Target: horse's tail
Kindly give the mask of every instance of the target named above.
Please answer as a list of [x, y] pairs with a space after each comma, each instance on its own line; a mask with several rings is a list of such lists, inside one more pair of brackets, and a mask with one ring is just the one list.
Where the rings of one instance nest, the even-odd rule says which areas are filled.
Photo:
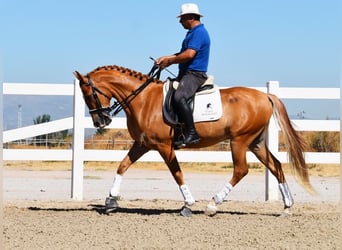
[[284, 135], [285, 143], [288, 152], [289, 158], [289, 162], [292, 170], [295, 176], [297, 181], [311, 194], [316, 194], [316, 192], [312, 186], [309, 179], [308, 170], [303, 153], [305, 149], [306, 144], [302, 137], [299, 134], [293, 127], [290, 120], [287, 112], [285, 106], [279, 98], [274, 95], [269, 94], [268, 97], [273, 105], [273, 113]]

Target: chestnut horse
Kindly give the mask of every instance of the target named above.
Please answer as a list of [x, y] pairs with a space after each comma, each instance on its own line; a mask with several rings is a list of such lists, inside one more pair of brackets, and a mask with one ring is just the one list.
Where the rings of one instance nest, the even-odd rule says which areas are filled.
[[[111, 111], [115, 110], [114, 115], [123, 109], [126, 114], [128, 130], [134, 142], [127, 155], [120, 164], [117, 170], [112, 187], [106, 200], [106, 208], [110, 211], [118, 206], [116, 199], [119, 195], [119, 191], [122, 178], [129, 167], [142, 156], [150, 150], [157, 150], [164, 160], [179, 187], [184, 199], [184, 204], [181, 214], [186, 216], [191, 215], [190, 206], [196, 202], [184, 181], [182, 171], [176, 157], [173, 145], [174, 130], [164, 121], [162, 112], [163, 96], [163, 82], [156, 78], [152, 71], [147, 75], [125, 68], [117, 66], [102, 66], [84, 76], [75, 70], [74, 74], [78, 81], [95, 127], [102, 128], [110, 124], [111, 120]], [[207, 214], [212, 215], [216, 213], [218, 204], [221, 204], [231, 190], [248, 172], [246, 153], [249, 149], [266, 166], [277, 179], [284, 204], [284, 211], [288, 212], [293, 203], [293, 199], [285, 179], [281, 164], [269, 150], [266, 144], [266, 135], [269, 122], [273, 113], [276, 118], [285, 138], [290, 164], [298, 182], [310, 193], [316, 193], [309, 181], [308, 171], [303, 154], [305, 143], [291, 125], [285, 106], [275, 95], [267, 94], [254, 89], [243, 87], [233, 87], [220, 90], [223, 113], [222, 117], [215, 121], [195, 123], [196, 129], [201, 139], [199, 144], [188, 146], [194, 148], [206, 147], [220, 142], [229, 139], [230, 143], [234, 169], [232, 177], [223, 187], [209, 202], [206, 209]], [[110, 106], [112, 98], [116, 99], [115, 105]]]

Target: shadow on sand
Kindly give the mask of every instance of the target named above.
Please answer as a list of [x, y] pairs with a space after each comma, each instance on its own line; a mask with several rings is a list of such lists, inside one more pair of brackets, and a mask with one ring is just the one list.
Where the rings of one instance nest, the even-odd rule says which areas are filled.
[[[96, 204], [90, 204], [86, 207], [76, 208], [57, 208], [49, 207], [51, 208], [31, 207], [26, 208], [32, 211], [53, 211], [58, 212], [89, 211], [94, 211], [101, 215], [107, 215], [119, 213], [129, 214], [150, 215], [174, 214], [180, 214], [182, 209], [173, 209], [151, 208], [137, 208], [119, 207], [110, 211], [108, 211], [104, 205]], [[232, 216], [237, 215], [258, 215], [276, 217], [282, 216], [278, 213], [258, 213], [252, 212], [230, 211], [217, 211], [217, 215], [221, 214], [232, 215]], [[200, 215], [205, 213], [201, 210], [191, 210], [192, 215]]]

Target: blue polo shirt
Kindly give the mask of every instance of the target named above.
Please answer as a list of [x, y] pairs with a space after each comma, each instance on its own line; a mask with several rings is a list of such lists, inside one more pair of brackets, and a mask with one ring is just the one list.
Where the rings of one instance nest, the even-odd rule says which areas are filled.
[[207, 72], [208, 65], [209, 61], [210, 47], [210, 38], [208, 33], [203, 24], [199, 24], [192, 29], [187, 32], [186, 36], [183, 41], [181, 51], [182, 52], [189, 48], [196, 51], [196, 55], [191, 61], [184, 63], [179, 64], [179, 71], [182, 72], [189, 70], [204, 72]]

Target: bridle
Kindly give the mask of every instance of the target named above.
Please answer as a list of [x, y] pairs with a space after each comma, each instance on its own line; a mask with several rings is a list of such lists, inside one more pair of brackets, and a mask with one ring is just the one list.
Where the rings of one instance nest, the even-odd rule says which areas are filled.
[[[103, 107], [99, 99], [98, 94], [102, 95], [109, 100], [111, 100], [111, 98], [100, 90], [100, 89], [95, 86], [93, 81], [88, 74], [88, 84], [91, 88], [92, 92], [90, 95], [83, 97], [86, 99], [93, 97], [96, 103], [96, 108], [89, 110], [89, 114], [98, 114], [102, 118], [106, 119], [110, 119], [124, 109], [127, 108], [131, 101], [142, 91], [155, 79], [159, 79], [161, 74], [162, 68], [156, 64], [154, 65], [148, 74], [148, 79], [137, 89], [133, 91], [126, 97], [120, 101], [115, 101], [112, 106], [108, 107]], [[110, 113], [113, 111], [112, 116]]]
[[95, 101], [96, 105], [96, 108], [88, 111], [90, 114], [95, 113], [109, 112], [111, 111], [110, 109], [112, 108], [108, 107], [102, 107], [102, 105], [97, 94], [98, 93], [100, 94], [109, 100], [111, 100], [111, 97], [110, 97], [104, 93], [99, 89], [95, 86], [92, 80], [89, 76], [87, 76], [88, 80], [88, 84], [91, 88], [92, 92], [90, 95], [86, 96], [83, 97], [86, 99], [90, 99], [88, 98], [93, 97]]

